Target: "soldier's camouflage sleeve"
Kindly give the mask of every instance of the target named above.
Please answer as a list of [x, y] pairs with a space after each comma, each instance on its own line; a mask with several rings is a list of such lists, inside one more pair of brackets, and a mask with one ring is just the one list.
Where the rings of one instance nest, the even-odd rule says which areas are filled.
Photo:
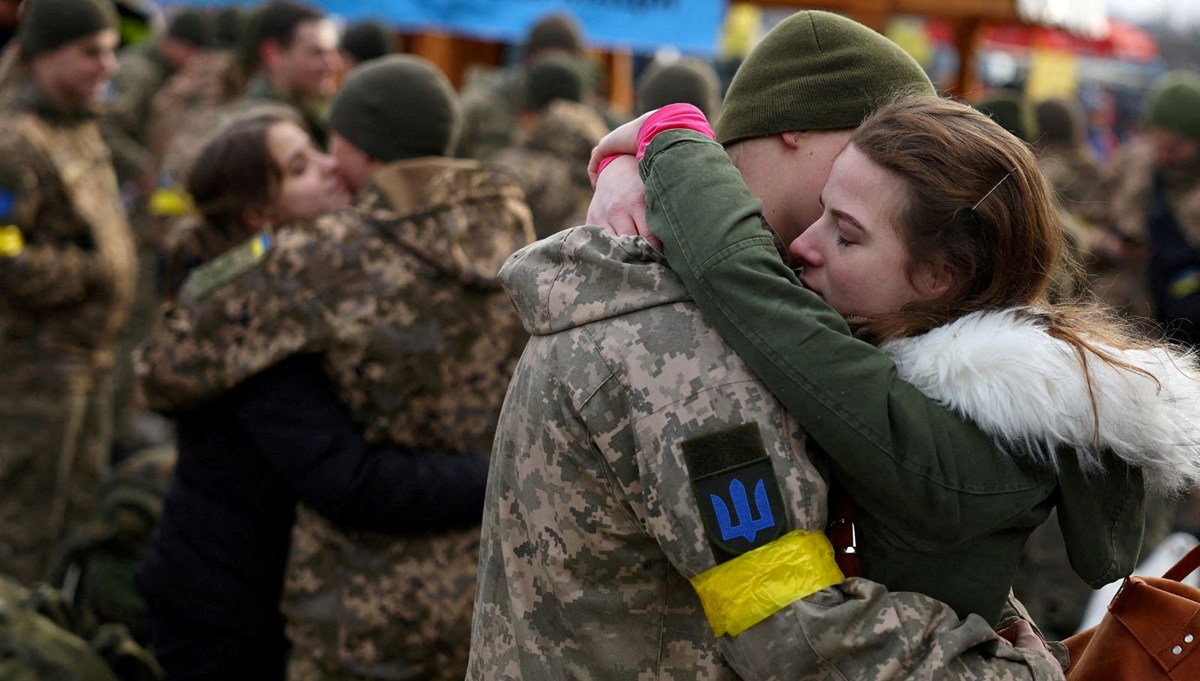
[[1065, 678], [1061, 666], [1037, 651], [1016, 648], [1001, 639], [983, 619], [974, 614], [961, 621], [950, 607], [921, 594], [889, 591], [881, 585], [861, 578], [854, 578], [799, 601], [733, 639], [722, 639], [721, 648], [732, 665], [745, 679], [758, 679], [900, 681], [907, 679], [927, 679], [973, 681], [1053, 681]]
[[207, 283], [203, 288], [197, 285], [203, 268], [194, 271], [175, 300], [165, 305], [153, 332], [135, 353], [135, 368], [148, 408], [165, 413], [193, 408], [295, 353], [323, 351], [332, 337], [332, 311], [323, 307], [323, 293], [338, 284], [338, 268], [329, 264], [327, 256], [334, 248], [316, 234], [314, 225], [284, 229], [274, 235], [260, 262], [247, 264], [248, 271], [238, 271], [226, 276], [231, 280]]
[[76, 234], [62, 234], [54, 213], [73, 203], [55, 175], [52, 162], [13, 125], [0, 122], [0, 202], [10, 206], [9, 216], [0, 216], [0, 227], [18, 231], [22, 247], [0, 255], [0, 292], [13, 306], [31, 311], [46, 310], [75, 304], [85, 300], [96, 286], [106, 278], [97, 253], [78, 242]]

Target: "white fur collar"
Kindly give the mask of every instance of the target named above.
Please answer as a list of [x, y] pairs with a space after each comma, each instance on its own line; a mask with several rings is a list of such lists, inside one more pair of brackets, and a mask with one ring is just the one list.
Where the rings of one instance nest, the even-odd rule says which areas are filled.
[[895, 360], [900, 377], [943, 404], [975, 422], [1008, 450], [1023, 453], [1046, 465], [1055, 466], [1055, 450], [1063, 444], [1075, 447], [1085, 471], [1101, 468], [1100, 451], [1107, 448], [1126, 461], [1142, 469], [1148, 489], [1173, 494], [1200, 480], [1200, 375], [1195, 356], [1163, 349], [1130, 351], [1110, 350], [1115, 357], [1145, 370], [1157, 380], [1118, 368], [1093, 355], [1087, 356], [1100, 422], [1098, 442], [1094, 432], [1093, 412], [1082, 365], [1070, 346], [1048, 334], [1043, 321], [1008, 310], [972, 314], [920, 336], [890, 341], [880, 347]]

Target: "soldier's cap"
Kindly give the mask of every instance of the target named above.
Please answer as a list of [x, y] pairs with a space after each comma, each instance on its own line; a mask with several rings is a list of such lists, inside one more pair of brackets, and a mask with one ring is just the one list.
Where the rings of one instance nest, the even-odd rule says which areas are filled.
[[540, 60], [528, 69], [524, 82], [523, 105], [526, 111], [541, 112], [556, 100], [583, 102], [585, 90], [583, 68], [578, 58], [555, 56]]
[[1181, 70], [1168, 72], [1159, 78], [1152, 87], [1147, 99], [1143, 118], [1147, 127], [1157, 128], [1174, 132], [1184, 137], [1200, 141], [1200, 74]]
[[427, 156], [445, 156], [455, 141], [462, 124], [462, 114], [453, 88], [446, 76], [430, 62], [414, 55], [392, 55], [367, 62], [350, 72], [332, 103], [329, 118], [330, 128], [373, 159], [384, 162]]
[[216, 27], [215, 19], [203, 11], [192, 9], [182, 9], [172, 17], [167, 26], [166, 35], [198, 48], [211, 48], [217, 46]]
[[832, 13], [814, 10], [797, 12], [773, 27], [750, 53], [731, 81], [715, 131], [718, 142], [725, 144], [792, 131], [849, 129], [857, 127], [874, 108], [901, 93], [935, 94], [934, 87], [920, 65], [894, 42], [861, 24]]
[[578, 57], [584, 56], [585, 45], [582, 30], [575, 18], [567, 13], [552, 13], [540, 19], [532, 26], [521, 51], [522, 61], [528, 61], [547, 51], [559, 50]]
[[684, 58], [669, 64], [652, 66], [641, 79], [637, 92], [639, 114], [674, 103], [688, 103], [694, 105], [711, 118], [718, 112], [720, 96], [720, 85], [718, 75], [709, 63], [693, 58]]
[[1049, 99], [1039, 103], [1035, 108], [1035, 117], [1037, 121], [1037, 133], [1039, 137], [1050, 143], [1069, 145], [1075, 143], [1080, 125], [1081, 114], [1077, 106], [1063, 99]]
[[976, 101], [973, 105], [976, 109], [993, 119], [1002, 127], [1020, 139], [1030, 143], [1035, 136], [1036, 124], [1033, 112], [1024, 96], [1018, 91], [1010, 89], [1000, 89], [988, 97]]
[[21, 12], [17, 33], [22, 57], [27, 60], [47, 52], [52, 51], [69, 43], [105, 30], [118, 30], [118, 19], [116, 10], [112, 0], [26, 0]]
[[387, 28], [377, 22], [365, 21], [349, 26], [342, 36], [341, 47], [360, 64], [373, 59], [389, 55], [393, 52], [392, 39]]

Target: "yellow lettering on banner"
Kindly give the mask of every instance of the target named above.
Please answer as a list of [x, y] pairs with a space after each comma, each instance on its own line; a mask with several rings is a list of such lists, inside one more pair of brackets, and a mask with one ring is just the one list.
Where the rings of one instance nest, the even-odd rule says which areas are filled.
[[836, 563], [832, 546], [824, 533], [795, 530], [770, 543], [755, 549], [697, 575], [691, 581], [699, 596], [711, 627], [717, 636], [725, 635], [736, 636], [798, 600], [843, 581], [844, 577]]

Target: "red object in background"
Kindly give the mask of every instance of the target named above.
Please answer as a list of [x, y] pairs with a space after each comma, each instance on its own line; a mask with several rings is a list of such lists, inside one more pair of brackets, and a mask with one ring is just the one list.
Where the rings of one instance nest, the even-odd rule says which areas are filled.
[[[987, 25], [980, 31], [979, 40], [981, 47], [1031, 49], [1035, 48], [1061, 50], [1083, 55], [1115, 59], [1120, 61], [1146, 63], [1155, 61], [1160, 55], [1158, 44], [1149, 33], [1133, 25], [1109, 19], [1106, 38], [1091, 39], [1070, 33], [1062, 29], [1009, 24]], [[928, 20], [925, 26], [931, 40], [942, 45], [954, 45], [953, 30], [948, 22], [941, 20]]]

